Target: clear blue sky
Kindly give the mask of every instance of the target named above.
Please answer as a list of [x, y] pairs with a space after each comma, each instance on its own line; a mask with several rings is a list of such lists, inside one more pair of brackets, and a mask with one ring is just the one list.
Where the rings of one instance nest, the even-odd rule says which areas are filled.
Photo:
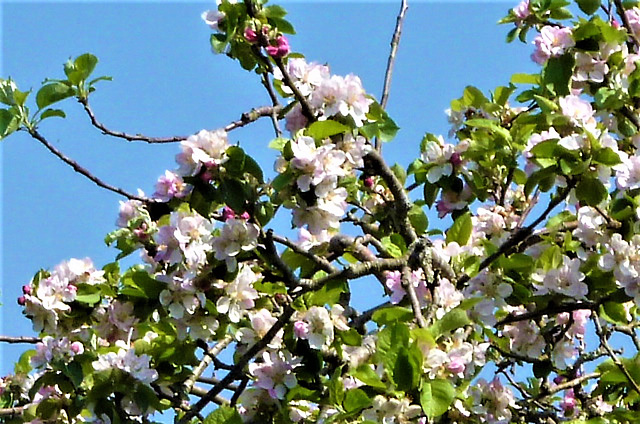
[[[0, 76], [14, 78], [21, 89], [36, 88], [45, 77], [63, 77], [62, 65], [68, 57], [90, 52], [101, 59], [95, 74], [113, 76], [115, 81], [102, 83], [90, 99], [95, 112], [106, 125], [114, 129], [159, 136], [182, 135], [224, 126], [251, 108], [268, 104], [268, 98], [255, 75], [248, 73], [226, 57], [211, 54], [208, 42], [210, 30], [200, 19], [201, 11], [214, 7], [214, 3], [165, 2], [110, 2], [104, 3], [78, 2], [4, 2], [0, 7], [2, 27]], [[508, 27], [495, 24], [516, 2], [410, 2], [394, 78], [388, 111], [401, 128], [397, 139], [383, 148], [388, 161], [409, 164], [418, 154], [420, 140], [425, 131], [446, 135], [448, 127], [444, 111], [469, 83], [485, 91], [506, 83], [513, 72], [534, 72], [538, 68], [528, 59], [532, 48], [518, 43], [507, 45], [504, 40]], [[70, 257], [91, 257], [98, 268], [115, 257], [115, 250], [105, 247], [104, 236], [114, 228], [119, 197], [95, 186], [45, 151], [44, 147], [24, 134], [14, 135], [2, 142], [2, 326], [0, 334], [29, 336], [31, 327], [16, 304], [21, 288], [40, 267], [49, 268]], [[304, 53], [310, 61], [327, 62], [335, 74], [359, 74], [367, 91], [379, 97], [393, 28], [399, 2], [324, 1], [326, 2], [280, 2], [287, 7], [298, 34], [290, 39], [293, 50]], [[138, 187], [151, 194], [156, 179], [166, 169], [173, 169], [178, 145], [149, 145], [104, 137], [90, 125], [80, 106], [72, 99], [59, 104], [68, 114], [67, 120], [48, 119], [40, 129], [58, 148], [108, 182], [134, 193]], [[276, 154], [265, 147], [273, 135], [267, 120], [232, 133], [231, 138], [259, 160], [269, 176]], [[0, 346], [0, 375], [5, 375], [25, 346]]]

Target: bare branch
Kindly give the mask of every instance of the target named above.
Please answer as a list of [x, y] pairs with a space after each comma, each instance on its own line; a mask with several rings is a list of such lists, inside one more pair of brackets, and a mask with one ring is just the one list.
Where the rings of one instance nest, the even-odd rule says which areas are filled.
[[281, 109], [281, 106], [277, 105], [275, 106], [264, 106], [255, 108], [248, 112], [243, 113], [240, 119], [236, 121], [232, 122], [223, 128], [227, 132], [231, 131], [238, 128], [243, 127], [257, 120], [262, 117], [271, 117], [278, 114]]
[[569, 389], [577, 386], [588, 380], [601, 377], [601, 373], [597, 372], [593, 372], [576, 378], [559, 384], [549, 389], [549, 392], [545, 393], [545, 397], [552, 395], [563, 390]]
[[6, 418], [9, 419], [22, 415], [25, 409], [26, 409], [31, 405], [27, 405], [23, 406], [10, 408], [0, 408], [0, 417]]
[[394, 198], [395, 208], [392, 210], [396, 218], [396, 229], [405, 239], [408, 245], [415, 242], [418, 238], [412, 225], [408, 217], [408, 213], [412, 206], [412, 204], [403, 186], [378, 152], [373, 150], [365, 156], [366, 161], [365, 166], [371, 167], [373, 172], [380, 176], [386, 183]]
[[89, 117], [93, 126], [101, 130], [103, 134], [119, 138], [122, 138], [128, 141], [141, 141], [152, 144], [169, 143], [179, 142], [187, 139], [187, 136], [159, 137], [151, 137], [140, 134], [129, 134], [122, 132], [108, 129], [105, 125], [98, 121], [94, 113], [89, 104], [88, 98], [79, 98], [78, 101], [83, 105], [84, 109]]
[[189, 378], [185, 382], [183, 386], [185, 393], [189, 393], [193, 387], [195, 383], [200, 377], [205, 370], [211, 363], [216, 356], [222, 352], [233, 340], [233, 337], [230, 335], [226, 335], [223, 339], [218, 342], [213, 348], [206, 350], [204, 355], [202, 359]]
[[27, 344], [33, 344], [37, 343], [41, 341], [41, 339], [36, 337], [20, 336], [0, 336], [0, 342], [2, 342], [12, 344], [24, 343]]
[[640, 387], [631, 375], [624, 364], [621, 361], [609, 344], [607, 338], [599, 321], [599, 317], [597, 315], [591, 320], [594, 322], [596, 333], [599, 337], [601, 346], [605, 349], [615, 365], [617, 366], [624, 375], [635, 391], [640, 395]]
[[[386, 71], [385, 73], [383, 90], [380, 105], [385, 109], [387, 104], [389, 95], [392, 76], [395, 60], [402, 32], [403, 24], [408, 5], [406, 0], [402, 0], [401, 3], [400, 10], [397, 16], [394, 33], [390, 44], [391, 48], [388, 58]], [[376, 149], [379, 149], [379, 140], [376, 140]]]
[[411, 271], [409, 267], [405, 266], [402, 270], [402, 284], [409, 295], [410, 300], [413, 312], [415, 317], [418, 324], [421, 328], [427, 328], [427, 323], [423, 315], [422, 316], [421, 308], [414, 285], [411, 281]]
[[49, 143], [47, 139], [40, 134], [37, 129], [33, 128], [28, 130], [29, 134], [43, 145], [52, 153], [64, 162], [73, 168], [77, 172], [84, 176], [99, 186], [113, 192], [121, 195], [131, 200], [138, 200], [142, 202], [147, 203], [152, 200], [145, 198], [127, 192], [119, 188], [106, 183], [95, 176], [89, 171], [70, 158], [65, 155], [51, 144]]
[[[519, 229], [515, 232], [499, 247], [497, 251], [485, 258], [480, 264], [478, 268], [478, 273], [485, 269], [501, 256], [531, 236], [535, 227], [541, 223], [555, 207], [559, 205], [566, 198], [573, 186], [573, 184], [569, 184], [565, 188], [552, 199], [546, 209], [529, 225]], [[468, 274], [464, 274], [457, 282], [457, 286], [460, 287], [472, 278]]]
[[554, 315], [565, 312], [570, 312], [578, 310], [596, 310], [601, 302], [584, 301], [580, 302], [559, 304], [551, 304], [546, 308], [520, 314], [509, 315], [497, 323], [494, 327], [499, 327], [505, 325], [526, 320], [536, 319], [546, 315]]
[[322, 270], [332, 273], [337, 271], [335, 267], [324, 258], [311, 252], [310, 250], [303, 249], [292, 241], [287, 238], [272, 234], [272, 240], [287, 247], [296, 253], [306, 257], [316, 263]]

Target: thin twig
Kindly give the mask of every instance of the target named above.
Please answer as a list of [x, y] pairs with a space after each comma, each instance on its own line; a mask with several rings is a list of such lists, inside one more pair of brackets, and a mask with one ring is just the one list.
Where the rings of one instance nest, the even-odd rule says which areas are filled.
[[[631, 40], [633, 45], [634, 43], [636, 46], [640, 46], [640, 44], [634, 33], [629, 21], [626, 16], [624, 7], [621, 0], [614, 0], [615, 5], [617, 13], [620, 17], [622, 21], [623, 25], [627, 31]], [[631, 47], [633, 46], [628, 46]]]
[[560, 313], [576, 311], [577, 310], [593, 310], [597, 309], [601, 302], [581, 301], [581, 302], [558, 304], [551, 304], [546, 308], [520, 314], [513, 315], [509, 315], [497, 323], [496, 323], [495, 327], [499, 327], [517, 322], [539, 318], [546, 315], [556, 315]]
[[276, 137], [281, 137], [282, 132], [279, 126], [278, 119], [278, 114], [275, 109], [279, 112], [282, 108], [280, 104], [270, 80], [267, 74], [263, 74], [262, 79], [262, 83], [266, 90], [271, 100], [273, 107], [273, 111], [271, 115], [271, 119]]
[[[497, 251], [485, 258], [480, 264], [477, 271], [479, 273], [490, 265], [501, 256], [520, 243], [524, 241], [530, 236], [531, 236], [535, 227], [541, 223], [555, 207], [559, 205], [566, 198], [573, 186], [571, 183], [554, 198], [550, 201], [546, 209], [528, 226], [519, 229], [514, 233], [499, 247]], [[460, 287], [472, 278], [468, 274], [464, 274], [457, 282], [457, 286]]]
[[412, 203], [407, 194], [402, 184], [377, 151], [373, 150], [365, 156], [366, 161], [365, 164], [375, 173], [381, 177], [385, 182], [393, 195], [395, 206], [392, 210], [396, 218], [396, 230], [404, 237], [407, 244], [408, 245], [416, 241], [418, 237], [408, 217], [408, 213], [412, 207]]
[[[206, 395], [207, 391], [206, 389], [201, 387], [195, 386], [193, 386], [190, 391], [190, 394], [195, 395], [199, 397], [202, 397]], [[211, 400], [215, 403], [219, 405], [229, 405], [230, 401], [227, 399], [219, 395], [217, 395]]]
[[21, 343], [30, 344], [35, 344], [42, 341], [41, 340], [41, 339], [36, 337], [20, 336], [0, 336], [0, 342], [2, 342], [12, 344], [17, 344]]
[[597, 372], [594, 372], [589, 374], [583, 375], [569, 381], [561, 383], [551, 388], [545, 393], [545, 397], [552, 395], [563, 390], [569, 389], [577, 386], [588, 380], [601, 377], [601, 373]]
[[238, 128], [243, 127], [257, 120], [262, 117], [272, 117], [275, 113], [276, 117], [281, 109], [281, 106], [277, 105], [275, 106], [263, 106], [255, 108], [248, 112], [243, 113], [240, 119], [231, 123], [224, 127], [224, 131], [229, 132], [233, 130]]
[[626, 367], [621, 361], [609, 344], [599, 321], [599, 317], [595, 315], [592, 320], [594, 322], [596, 333], [599, 337], [601, 346], [606, 350], [609, 356], [613, 362], [625, 376], [628, 381], [636, 392], [640, 395], [640, 388], [629, 372]]
[[427, 323], [423, 315], [422, 315], [420, 303], [414, 286], [411, 280], [411, 271], [409, 267], [405, 266], [402, 270], [402, 283], [409, 296], [410, 301], [413, 312], [415, 317], [418, 324], [421, 328], [427, 328]]
[[52, 153], [64, 162], [70, 166], [76, 171], [90, 180], [100, 187], [121, 195], [131, 200], [137, 200], [146, 203], [150, 202], [150, 200], [127, 192], [119, 188], [106, 183], [95, 176], [89, 171], [70, 158], [65, 155], [51, 144], [49, 143], [47, 139], [38, 132], [37, 129], [33, 128], [28, 130], [29, 134], [43, 145]]
[[186, 424], [190, 422], [191, 418], [199, 414], [202, 409], [218, 395], [222, 390], [226, 389], [228, 385], [239, 378], [243, 373], [244, 367], [252, 360], [255, 355], [264, 349], [267, 345], [284, 326], [289, 320], [295, 311], [291, 305], [286, 305], [282, 314], [261, 340], [257, 342], [243, 355], [238, 359], [233, 368], [220, 382], [209, 390], [182, 418], [178, 424]]
[[281, 244], [287, 247], [297, 254], [304, 256], [314, 262], [323, 270], [330, 273], [337, 272], [336, 268], [323, 257], [319, 255], [315, 254], [308, 250], [302, 248], [287, 238], [273, 234], [272, 237], [273, 241]]
[[[408, 5], [406, 0], [402, 0], [401, 3], [400, 10], [397, 16], [396, 23], [392, 39], [390, 43], [391, 50], [388, 57], [386, 70], [384, 80], [383, 90], [380, 104], [382, 108], [386, 108], [390, 91], [391, 82], [395, 60], [402, 32], [403, 24]], [[379, 149], [379, 140], [376, 140], [376, 149]]]
[[200, 362], [193, 371], [190, 377], [183, 383], [184, 392], [189, 394], [195, 383], [200, 377], [205, 370], [217, 356], [219, 354], [233, 341], [233, 337], [230, 335], [226, 335], [223, 339], [218, 342], [213, 348], [206, 350]]
[[26, 406], [22, 406], [10, 408], [0, 408], [0, 417], [7, 418], [13, 418], [22, 415], [25, 409], [26, 409], [31, 405], [24, 405]]
[[265, 252], [268, 256], [269, 260], [283, 275], [286, 285], [291, 289], [299, 286], [299, 279], [293, 272], [290, 267], [286, 265], [278, 253], [274, 243], [273, 230], [269, 229], [266, 233], [261, 234], [261, 240], [264, 244], [265, 248]]
[[95, 115], [89, 104], [88, 98], [79, 98], [78, 101], [83, 105], [84, 109], [89, 117], [93, 126], [101, 130], [103, 134], [119, 138], [125, 139], [128, 141], [141, 141], [152, 144], [169, 143], [179, 142], [187, 139], [187, 136], [159, 137], [151, 137], [140, 134], [128, 134], [124, 132], [111, 130], [99, 121]]

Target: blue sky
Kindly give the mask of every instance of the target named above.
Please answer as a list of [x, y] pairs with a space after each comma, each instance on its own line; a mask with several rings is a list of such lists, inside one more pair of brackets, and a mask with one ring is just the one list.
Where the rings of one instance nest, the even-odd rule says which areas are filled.
[[[112, 75], [115, 81], [101, 83], [90, 99], [98, 118], [113, 129], [158, 136], [183, 135], [224, 126], [251, 108], [268, 104], [268, 98], [257, 78], [224, 56], [215, 56], [209, 49], [209, 28], [200, 20], [200, 12], [214, 6], [212, 2], [75, 2], [4, 2], [0, 7], [2, 28], [0, 77], [12, 77], [21, 89], [36, 88], [45, 77], [63, 77], [62, 64], [69, 58], [89, 51], [101, 59], [95, 75]], [[425, 131], [446, 135], [448, 128], [444, 111], [469, 83], [485, 91], [507, 83], [512, 72], [535, 72], [537, 68], [530, 60], [531, 47], [518, 43], [508, 45], [503, 41], [509, 28], [495, 24], [516, 3], [477, 1], [410, 2], [392, 87], [388, 111], [401, 128], [398, 138], [383, 148], [388, 161], [408, 165], [419, 153], [419, 143]], [[2, 142], [2, 322], [1, 335], [30, 335], [30, 322], [23, 318], [15, 300], [21, 293], [20, 289], [40, 267], [52, 267], [64, 259], [90, 256], [98, 268], [114, 259], [116, 251], [105, 246], [103, 237], [114, 228], [120, 198], [95, 186], [48, 153], [41, 145], [24, 134], [15, 134]], [[284, 1], [298, 34], [289, 39], [294, 51], [304, 53], [309, 61], [328, 62], [334, 74], [359, 74], [366, 90], [379, 98], [391, 36], [400, 2], [325, 1], [318, 2]], [[59, 105], [67, 112], [67, 120], [46, 120], [39, 130], [57, 147], [104, 180], [134, 193], [138, 187], [151, 194], [156, 179], [166, 169], [173, 169], [178, 145], [149, 145], [105, 137], [92, 127], [77, 102], [69, 99]], [[230, 140], [239, 143], [271, 173], [275, 153], [265, 147], [274, 134], [267, 120], [232, 133]], [[0, 346], [0, 376], [10, 371], [23, 346]]]

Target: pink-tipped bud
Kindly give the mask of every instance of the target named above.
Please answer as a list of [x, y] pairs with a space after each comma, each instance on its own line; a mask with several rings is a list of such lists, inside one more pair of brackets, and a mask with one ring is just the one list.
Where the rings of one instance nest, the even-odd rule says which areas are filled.
[[222, 216], [225, 221], [231, 219], [235, 218], [236, 215], [234, 211], [230, 207], [226, 206], [223, 209]]
[[616, 29], [619, 29], [620, 28], [620, 24], [616, 19], [612, 19], [612, 23], [611, 21], [612, 26]]
[[205, 183], [207, 183], [211, 182], [213, 178], [213, 174], [209, 171], [207, 170], [200, 175], [201, 180]]
[[258, 41], [258, 37], [256, 32], [252, 29], [252, 28], [249, 27], [245, 28], [244, 35], [245, 39], [251, 43], [254, 43]]
[[297, 338], [306, 338], [309, 333], [309, 324], [303, 321], [296, 321], [294, 324], [294, 333]]
[[30, 295], [32, 293], [32, 289], [31, 285], [23, 285], [22, 288], [23, 294], [28, 295]]
[[249, 213], [245, 211], [246, 212], [243, 212], [240, 216], [241, 219], [245, 220], [249, 220], [250, 218], [250, 217]]
[[17, 302], [20, 306], [24, 306], [26, 304], [26, 300], [25, 296], [20, 296], [19, 298], [18, 296]]
[[460, 153], [456, 152], [455, 152], [451, 155], [450, 159], [450, 163], [455, 167], [459, 166], [462, 162], [461, 156]]
[[84, 352], [84, 348], [82, 343], [77, 341], [71, 344], [70, 349], [74, 354], [81, 354]]
[[553, 380], [555, 384], [560, 384], [566, 379], [562, 376], [557, 375]]
[[374, 185], [374, 178], [371, 176], [369, 176], [364, 179], [364, 186], [367, 188], [372, 188]]
[[269, 55], [276, 58], [280, 58], [284, 57], [288, 55], [290, 51], [290, 47], [288, 41], [286, 37], [281, 35], [276, 38], [276, 45], [268, 45], [265, 49]]

